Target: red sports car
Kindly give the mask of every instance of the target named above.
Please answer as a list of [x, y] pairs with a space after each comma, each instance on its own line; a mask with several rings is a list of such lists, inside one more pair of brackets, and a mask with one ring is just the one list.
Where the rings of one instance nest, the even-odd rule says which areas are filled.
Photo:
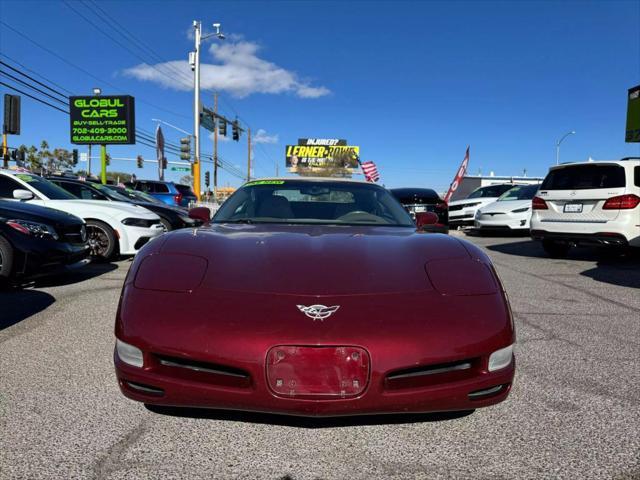
[[499, 403], [508, 397], [514, 375], [514, 327], [507, 297], [488, 257], [473, 244], [447, 235], [418, 233], [411, 217], [386, 189], [374, 184], [332, 179], [267, 179], [246, 183], [225, 202], [210, 223], [200, 228], [172, 231], [150, 242], [138, 253], [125, 281], [116, 318], [115, 366], [120, 388], [126, 397], [149, 404], [243, 410], [311, 416], [470, 410]]

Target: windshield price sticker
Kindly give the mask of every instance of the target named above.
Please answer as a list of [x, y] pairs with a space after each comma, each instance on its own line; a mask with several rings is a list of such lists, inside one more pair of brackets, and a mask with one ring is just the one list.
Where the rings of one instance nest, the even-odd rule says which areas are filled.
[[245, 184], [246, 187], [260, 185], [281, 185], [285, 183], [283, 180], [260, 180], [256, 181], [253, 181]]
[[135, 144], [135, 102], [133, 97], [128, 95], [120, 96], [88, 96], [80, 97], [76, 96], [70, 97], [70, 124], [71, 144]]

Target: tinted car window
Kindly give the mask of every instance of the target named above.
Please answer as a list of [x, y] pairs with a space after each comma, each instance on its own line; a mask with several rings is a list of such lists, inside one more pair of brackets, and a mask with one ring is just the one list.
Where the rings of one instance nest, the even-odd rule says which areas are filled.
[[416, 189], [403, 188], [399, 189], [392, 189], [391, 192], [397, 200], [404, 204], [432, 204], [442, 202], [439, 196], [433, 189]]
[[636, 166], [634, 169], [634, 185], [640, 187], [640, 166]]
[[[78, 198], [57, 185], [39, 176], [31, 174], [21, 173], [16, 173], [15, 177], [27, 183], [36, 190], [40, 192], [48, 198], [52, 200], [67, 200], [76, 199]], [[25, 188], [21, 186], [18, 188]]]
[[512, 184], [501, 184], [499, 185], [495, 185], [484, 187], [479, 188], [470, 194], [467, 198], [487, 198], [500, 197], [504, 193], [515, 186]]
[[175, 185], [178, 191], [185, 196], [194, 196], [195, 198], [195, 194], [188, 185], [177, 184]]
[[549, 173], [542, 184], [541, 190], [575, 190], [586, 189], [617, 188], [625, 186], [625, 171], [623, 167], [616, 165], [584, 165], [570, 166], [554, 170]]
[[162, 183], [154, 183], [156, 184], [151, 184], [151, 190], [149, 191], [156, 193], [168, 193], [169, 189], [167, 185]]
[[0, 174], [0, 198], [13, 199], [13, 191], [17, 189], [24, 189], [24, 187], [17, 182], [11, 178]]

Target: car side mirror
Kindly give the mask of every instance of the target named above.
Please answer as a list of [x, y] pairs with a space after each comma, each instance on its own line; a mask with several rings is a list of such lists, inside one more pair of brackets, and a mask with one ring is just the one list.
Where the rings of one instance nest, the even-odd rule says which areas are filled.
[[189, 218], [200, 221], [204, 223], [209, 223], [211, 219], [211, 212], [209, 208], [205, 207], [194, 207], [189, 210], [188, 213]]
[[34, 194], [30, 191], [25, 189], [17, 189], [13, 190], [13, 197], [14, 199], [23, 200], [29, 200], [34, 198]]
[[439, 218], [438, 215], [432, 212], [420, 212], [415, 214], [415, 220], [418, 231], [429, 225], [433, 225], [437, 223]]

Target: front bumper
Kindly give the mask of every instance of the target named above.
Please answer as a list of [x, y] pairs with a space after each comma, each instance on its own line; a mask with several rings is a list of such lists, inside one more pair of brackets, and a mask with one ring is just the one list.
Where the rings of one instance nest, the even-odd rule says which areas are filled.
[[494, 216], [503, 218], [480, 218], [475, 220], [474, 223], [475, 228], [489, 230], [502, 230], [506, 229], [511, 230], [529, 230], [529, 219], [525, 217], [520, 218], [508, 217], [506, 215]]
[[14, 260], [14, 276], [27, 277], [38, 274], [47, 273], [51, 273], [67, 266], [85, 265], [90, 257], [90, 250], [88, 245], [77, 245], [50, 240], [36, 239], [30, 239], [26, 242], [24, 238], [19, 242], [13, 242], [14, 247], [19, 244], [19, 248], [15, 248], [16, 256]]
[[122, 393], [130, 399], [154, 405], [235, 410], [305, 416], [336, 416], [393, 413], [419, 413], [468, 410], [494, 405], [505, 400], [510, 392], [515, 370], [515, 359], [507, 368], [494, 372], [480, 372], [472, 378], [416, 388], [393, 389], [385, 388], [385, 381], [374, 371], [367, 387], [362, 394], [354, 398], [323, 400], [279, 397], [272, 393], [267, 384], [264, 372], [264, 365], [255, 365], [257, 369], [248, 386], [231, 386], [222, 382], [217, 385], [210, 381], [182, 378], [161, 373], [153, 366], [142, 369], [123, 363], [115, 353], [114, 358], [117, 378]]
[[119, 237], [119, 253], [122, 255], [133, 255], [148, 242], [164, 233], [164, 227], [159, 223], [149, 228], [135, 227], [122, 224], [117, 229]]

